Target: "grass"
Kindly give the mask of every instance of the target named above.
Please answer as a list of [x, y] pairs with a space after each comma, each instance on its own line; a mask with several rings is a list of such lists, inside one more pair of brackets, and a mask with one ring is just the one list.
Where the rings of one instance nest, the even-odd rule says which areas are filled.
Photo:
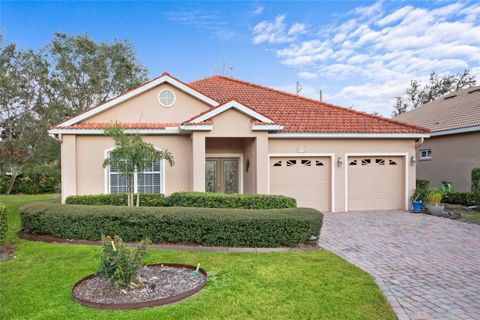
[[92, 246], [49, 244], [27, 241], [14, 238], [14, 232], [19, 226], [18, 209], [23, 203], [41, 200], [49, 201], [51, 195], [35, 196], [0, 196], [0, 201], [6, 203], [9, 213], [9, 237], [16, 242], [17, 250], [14, 258], [0, 264], [0, 319], [196, 319], [395, 319], [395, 315], [371, 277], [364, 272], [333, 254], [323, 250], [304, 252], [276, 253], [220, 253], [179, 251], [151, 249], [146, 258], [146, 263], [163, 262], [173, 262], [194, 264], [201, 263], [209, 275], [209, 281], [205, 289], [196, 297], [175, 305], [131, 311], [104, 311], [87, 308], [76, 304], [70, 297], [72, 285], [81, 278], [96, 271], [99, 263], [100, 247]]
[[480, 225], [480, 211], [472, 211], [467, 213], [459, 220], [461, 221]]

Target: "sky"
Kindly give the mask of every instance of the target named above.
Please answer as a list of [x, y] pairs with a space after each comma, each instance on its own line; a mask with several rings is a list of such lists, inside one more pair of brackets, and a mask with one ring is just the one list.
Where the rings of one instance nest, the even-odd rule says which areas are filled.
[[295, 93], [296, 81], [300, 82], [302, 95], [318, 100], [321, 89], [324, 101], [386, 116], [390, 116], [396, 96], [402, 95], [412, 79], [426, 81], [430, 73], [435, 71], [441, 74], [460, 72], [467, 68], [480, 79], [480, 1], [322, 1], [205, 1], [201, 2], [161, 1], [10, 1], [0, 0], [0, 31], [6, 43], [14, 42], [21, 48], [40, 48], [47, 44], [55, 32], [64, 32], [71, 35], [86, 34], [97, 41], [111, 42], [115, 39], [127, 39], [133, 44], [139, 60], [148, 69], [150, 79], [165, 71], [186, 82], [221, 73], [240, 79]]

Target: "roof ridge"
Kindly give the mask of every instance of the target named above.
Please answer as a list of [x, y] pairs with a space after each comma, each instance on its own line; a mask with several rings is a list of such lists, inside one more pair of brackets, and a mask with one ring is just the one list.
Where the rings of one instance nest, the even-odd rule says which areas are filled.
[[306, 97], [287, 92], [269, 87], [257, 84], [251, 82], [230, 77], [227, 77], [219, 75], [213, 75], [190, 83], [194, 83], [216, 77], [219, 78], [252, 86], [271, 91], [292, 97], [297, 98], [311, 102], [322, 106], [331, 108], [335, 109], [339, 109], [363, 115], [374, 119], [381, 120], [391, 123], [400, 125], [412, 128], [421, 130], [426, 132], [430, 132], [430, 129], [396, 120], [379, 116], [373, 115], [366, 112], [361, 111], [340, 106]]

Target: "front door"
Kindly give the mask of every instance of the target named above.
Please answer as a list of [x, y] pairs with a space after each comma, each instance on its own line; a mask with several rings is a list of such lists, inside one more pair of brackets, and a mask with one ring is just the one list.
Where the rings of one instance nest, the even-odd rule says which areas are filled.
[[239, 193], [239, 167], [238, 158], [207, 158], [205, 166], [205, 188], [206, 192]]

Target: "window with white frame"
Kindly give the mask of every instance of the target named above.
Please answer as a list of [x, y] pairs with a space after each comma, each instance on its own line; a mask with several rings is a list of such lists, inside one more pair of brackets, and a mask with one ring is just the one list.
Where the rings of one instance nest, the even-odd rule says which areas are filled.
[[422, 149], [424, 150], [420, 150], [420, 160], [430, 160], [432, 157], [432, 153], [431, 149]]
[[[142, 193], [163, 193], [163, 160], [159, 160], [151, 166], [146, 168], [141, 172], [136, 172], [134, 175], [134, 191], [136, 194], [139, 190]], [[107, 169], [108, 171], [108, 192], [112, 194], [123, 193], [127, 193], [127, 178], [119, 173], [117, 168], [111, 164]]]

